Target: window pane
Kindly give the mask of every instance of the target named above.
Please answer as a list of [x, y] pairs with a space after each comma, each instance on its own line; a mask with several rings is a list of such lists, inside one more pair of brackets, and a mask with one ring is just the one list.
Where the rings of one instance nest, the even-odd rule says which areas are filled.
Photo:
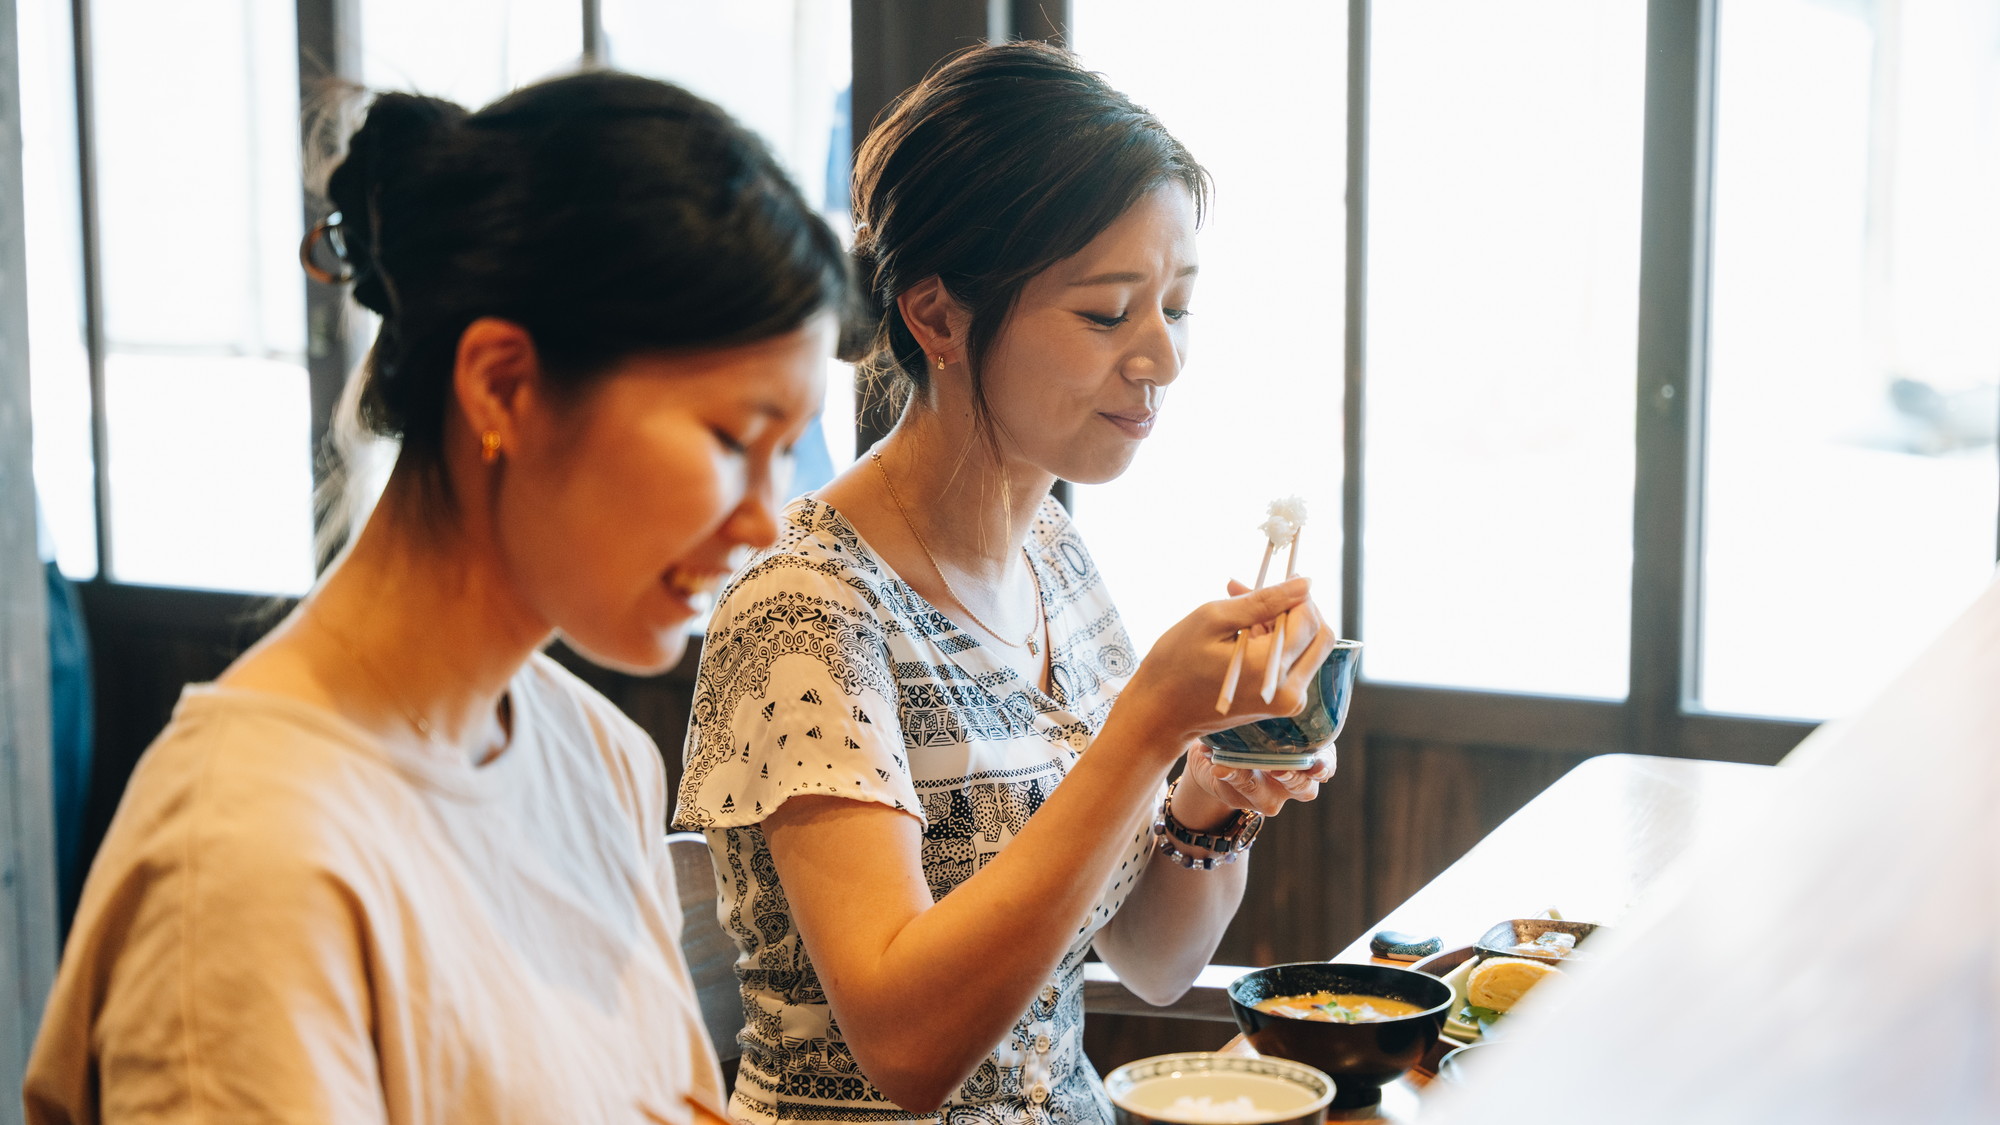
[[413, 92], [445, 98], [475, 111], [520, 85], [577, 67], [582, 53], [582, 6], [577, 0], [359, 0], [360, 78], [369, 89]]
[[[851, 66], [850, 7], [846, 0], [741, 0], [723, 5], [704, 0], [600, 0], [606, 61], [619, 69], [671, 81], [717, 103], [766, 140], [804, 194], [841, 233], [849, 233], [848, 179], [853, 141], [848, 115]], [[855, 458], [852, 366], [828, 360], [827, 397], [819, 428], [800, 442], [793, 491], [818, 488]]]
[[1265, 542], [1258, 529], [1270, 500], [1293, 493], [1307, 498], [1312, 517], [1300, 541], [1299, 571], [1319, 580], [1314, 594], [1327, 613], [1338, 615], [1341, 536], [1345, 131], [1345, 5], [1290, 5], [1281, 22], [1259, 5], [1214, 5], [1199, 0], [1073, 0], [1072, 38], [1085, 62], [1157, 115], [1215, 177], [1215, 205], [1198, 237], [1202, 276], [1194, 294], [1188, 365], [1171, 388], [1157, 428], [1128, 472], [1116, 482], [1076, 490], [1076, 517], [1114, 592], [1133, 638], [1142, 650], [1199, 603], [1223, 596], [1227, 579], [1253, 580]]
[[[717, 103], [767, 140], [810, 199], [831, 211], [845, 212], [846, 178], [829, 188], [830, 156], [837, 118], [844, 129], [845, 113], [841, 103], [851, 69], [849, 4], [842, 0], [739, 0], [723, 5], [704, 0], [601, 0], [605, 53], [610, 66], [675, 82]], [[845, 169], [846, 153], [838, 153], [832, 162]]]
[[91, 578], [97, 570], [91, 400], [82, 293], [82, 258], [72, 31], [69, 7], [44, 3], [17, 4], [24, 206], [27, 270], [31, 283], [27, 287], [34, 470], [37, 497], [62, 570], [72, 578]]
[[[1728, 0], [1720, 7], [1708, 459], [1700, 704], [1713, 710], [1820, 718], [1849, 712], [1883, 683], [1985, 585], [1993, 570], [1996, 512], [1994, 429], [1999, 418], [2000, 334], [1993, 330], [2000, 289], [2000, 9], [1988, 0], [1940, 0], [1919, 4]], [[1852, 640], [1867, 635], [1867, 659], [1855, 659]]]
[[111, 533], [119, 579], [149, 584], [272, 592], [303, 592], [312, 582], [308, 395], [305, 369], [297, 364], [247, 358], [185, 357], [112, 354], [106, 366], [106, 392], [110, 455], [107, 471], [113, 496]]
[[95, 149], [107, 357], [111, 549], [114, 577], [121, 581], [297, 592], [311, 579], [308, 402], [303, 387], [304, 281], [295, 257], [302, 226], [297, 49], [292, 6], [245, 0], [100, 0], [92, 6]]
[[1364, 630], [1371, 678], [1468, 688], [1621, 698], [1627, 690], [1645, 5], [1641, 0], [1553, 0], [1508, 4], [1479, 0], [1412, 0], [1373, 7], [1368, 248]]
[[92, 6], [97, 186], [107, 336], [113, 348], [224, 348], [247, 354], [303, 352], [303, 280], [294, 254], [302, 222], [295, 28], [289, 7], [246, 0], [195, 0], [165, 6], [145, 0], [100, 0]]

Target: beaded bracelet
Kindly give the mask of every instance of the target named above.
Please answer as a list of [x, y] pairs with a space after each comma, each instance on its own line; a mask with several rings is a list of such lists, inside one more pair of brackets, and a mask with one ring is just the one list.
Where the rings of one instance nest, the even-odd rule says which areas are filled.
[[[1176, 864], [1191, 869], [1213, 870], [1217, 865], [1233, 863], [1249, 850], [1260, 831], [1265, 818], [1256, 812], [1237, 810], [1226, 827], [1220, 832], [1194, 832], [1178, 821], [1171, 812], [1171, 800], [1178, 783], [1178, 777], [1169, 786], [1153, 825], [1157, 849]], [[1176, 847], [1176, 840], [1188, 846], [1209, 850], [1215, 854], [1199, 858]]]

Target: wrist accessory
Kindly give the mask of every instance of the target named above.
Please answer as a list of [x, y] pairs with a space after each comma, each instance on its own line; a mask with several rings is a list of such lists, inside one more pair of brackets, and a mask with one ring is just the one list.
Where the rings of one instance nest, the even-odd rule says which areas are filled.
[[[1227, 825], [1215, 832], [1194, 832], [1174, 818], [1171, 808], [1172, 796], [1178, 784], [1179, 778], [1172, 782], [1156, 816], [1153, 828], [1157, 849], [1173, 862], [1190, 869], [1213, 870], [1217, 865], [1233, 863], [1252, 846], [1265, 820], [1260, 813], [1236, 809]], [[1176, 841], [1189, 847], [1205, 849], [1215, 854], [1199, 857], [1176, 848]]]

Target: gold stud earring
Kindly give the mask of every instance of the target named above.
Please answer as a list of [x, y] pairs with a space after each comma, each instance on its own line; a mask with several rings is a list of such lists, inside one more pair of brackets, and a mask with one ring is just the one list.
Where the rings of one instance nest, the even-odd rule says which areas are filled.
[[487, 430], [481, 435], [481, 457], [483, 462], [487, 464], [494, 464], [499, 458], [501, 447], [501, 438], [497, 431]]
[[943, 370], [946, 368], [946, 359], [943, 353], [939, 353], [937, 356], [937, 370]]

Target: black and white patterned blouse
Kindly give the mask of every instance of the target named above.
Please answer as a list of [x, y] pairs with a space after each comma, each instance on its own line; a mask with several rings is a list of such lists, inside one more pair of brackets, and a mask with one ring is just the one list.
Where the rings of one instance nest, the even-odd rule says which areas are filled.
[[887, 1100], [863, 1077], [831, 1016], [776, 875], [759, 823], [793, 794], [824, 794], [884, 804], [910, 813], [923, 823], [922, 865], [934, 899], [963, 883], [1018, 833], [1098, 730], [1138, 661], [1103, 582], [1063, 508], [1050, 498], [1038, 510], [1029, 545], [1050, 620], [1051, 694], [1025, 680], [891, 572], [838, 511], [809, 497], [786, 508], [777, 545], [755, 558], [724, 590], [704, 645], [687, 744], [677, 823], [706, 832], [715, 859], [725, 928], [736, 940], [746, 1022], [731, 1115], [757, 1123], [946, 1121], [953, 1125], [1100, 1125], [1112, 1119], [1108, 1099], [1082, 1048], [1082, 974], [1091, 939], [1129, 894], [1149, 855], [1147, 834], [1136, 834], [1114, 882], [1028, 1010], [937, 1116], [915, 1116]]

